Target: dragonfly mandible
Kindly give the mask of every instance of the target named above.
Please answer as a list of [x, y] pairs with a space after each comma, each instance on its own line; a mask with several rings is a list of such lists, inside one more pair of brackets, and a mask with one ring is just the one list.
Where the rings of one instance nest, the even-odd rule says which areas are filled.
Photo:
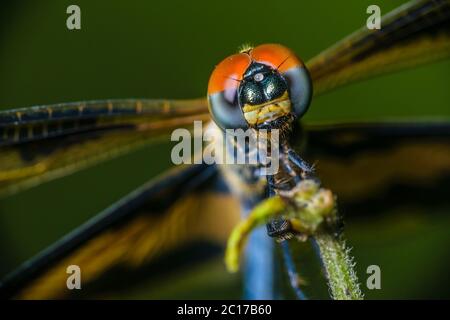
[[[129, 273], [117, 287], [128, 285], [133, 273], [138, 274], [137, 283], [145, 274], [137, 270], [150, 270], [153, 263], [166, 254], [184, 248], [188, 253], [196, 252], [199, 260], [208, 258], [218, 250], [203, 250], [198, 255], [198, 246], [222, 248], [231, 229], [239, 219], [240, 210], [248, 210], [265, 196], [266, 186], [255, 179], [253, 184], [240, 184], [237, 191], [218, 166], [202, 164], [180, 166], [143, 185], [21, 266], [2, 281], [0, 291], [2, 296], [18, 298], [66, 298], [104, 294], [113, 289], [107, 279]], [[193, 100], [157, 100], [133, 99], [77, 102], [0, 111], [0, 191], [3, 196], [14, 194], [148, 145], [157, 139], [165, 138], [173, 129], [190, 126], [194, 120], [210, 121], [207, 99], [202, 98]], [[450, 126], [447, 120], [427, 121], [349, 123], [328, 125], [295, 123], [298, 127], [292, 135], [293, 149], [310, 163], [318, 162], [317, 173], [321, 180], [339, 196], [339, 205], [348, 213], [359, 211], [364, 200], [371, 201], [382, 185], [392, 184], [403, 177], [403, 185], [383, 201], [373, 204], [373, 210], [381, 211], [387, 206], [422, 201], [409, 195], [420, 183], [422, 197], [434, 196], [433, 201], [447, 204], [441, 188], [450, 176]], [[450, 55], [450, 16], [449, 1], [411, 1], [382, 18], [383, 29], [377, 30], [362, 28], [305, 63], [311, 79], [314, 97], [345, 85], [374, 76], [446, 58]], [[275, 289], [277, 275], [273, 241], [263, 229], [254, 233], [247, 250], [247, 274], [244, 286], [249, 298], [278, 298], [283, 296]], [[68, 291], [66, 287], [66, 266], [79, 265], [83, 271], [83, 286], [88, 289], [78, 292]], [[241, 203], [235, 192], [248, 195], [249, 203]], [[306, 110], [306, 100], [300, 102], [297, 118]], [[249, 113], [246, 120], [259, 122]], [[190, 264], [191, 259], [182, 259], [179, 263]], [[363, 168], [371, 168], [369, 172], [361, 173]], [[283, 59], [275, 67], [283, 67]], [[234, 125], [236, 118], [227, 120]], [[377, 156], [371, 153], [376, 148]]]

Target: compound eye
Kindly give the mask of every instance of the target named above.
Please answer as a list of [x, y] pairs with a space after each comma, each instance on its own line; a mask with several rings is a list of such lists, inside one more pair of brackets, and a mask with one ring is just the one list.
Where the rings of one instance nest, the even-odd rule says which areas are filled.
[[266, 44], [255, 47], [250, 53], [250, 55], [253, 60], [259, 63], [265, 64], [278, 71], [287, 81], [289, 89], [289, 95], [294, 113], [299, 117], [303, 115], [306, 112], [312, 97], [312, 85], [309, 74], [302, 61], [297, 57], [293, 51], [288, 48], [278, 44]]
[[246, 128], [248, 127], [238, 101], [238, 89], [244, 73], [251, 63], [251, 59], [248, 54], [241, 53], [230, 56], [217, 65], [210, 77], [208, 88], [208, 99], [210, 112], [215, 122], [223, 129], [229, 129]]
[[294, 67], [302, 67], [303, 63], [297, 57], [293, 51], [288, 48], [278, 44], [266, 44], [255, 47], [251, 52], [251, 56], [253, 60], [263, 64], [266, 64], [282, 73]]

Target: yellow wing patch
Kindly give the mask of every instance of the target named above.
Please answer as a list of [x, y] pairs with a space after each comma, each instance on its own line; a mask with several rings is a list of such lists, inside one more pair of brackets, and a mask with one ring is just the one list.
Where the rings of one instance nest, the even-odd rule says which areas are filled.
[[143, 265], [155, 260], [162, 254], [196, 240], [205, 240], [224, 246], [230, 231], [239, 220], [240, 207], [238, 201], [230, 195], [205, 192], [196, 194], [191, 194], [180, 199], [166, 212], [157, 216], [144, 213], [137, 216], [124, 225], [104, 232], [83, 245], [32, 282], [15, 297], [19, 299], [53, 299], [63, 298], [70, 293], [66, 285], [67, 276], [66, 269], [68, 265], [78, 265], [82, 273], [82, 286], [87, 286], [109, 269], [118, 265], [126, 266], [131, 272]]

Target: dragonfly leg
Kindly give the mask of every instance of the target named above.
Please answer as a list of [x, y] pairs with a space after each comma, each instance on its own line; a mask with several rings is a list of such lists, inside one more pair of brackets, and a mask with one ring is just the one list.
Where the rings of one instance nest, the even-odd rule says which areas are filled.
[[[272, 220], [266, 224], [268, 236], [275, 238], [280, 242], [284, 240], [292, 238], [294, 236], [293, 229], [291, 225], [290, 221], [282, 218], [278, 218]], [[288, 158], [282, 156], [280, 158], [283, 171], [288, 173], [294, 180], [296, 184], [300, 183], [301, 178], [290, 165]], [[267, 178], [268, 192], [268, 196], [271, 197], [276, 194], [275, 189], [276, 184], [275, 179], [273, 175], [268, 175]]]
[[310, 174], [314, 172], [314, 167], [310, 165], [299, 156], [294, 150], [290, 149], [287, 151], [288, 157], [288, 159], [303, 171]]
[[271, 197], [275, 195], [275, 185], [274, 176], [272, 175], [267, 175], [267, 191], [268, 197]]
[[303, 292], [300, 288], [299, 283], [299, 277], [292, 255], [290, 251], [289, 245], [287, 241], [283, 241], [281, 244], [283, 255], [284, 260], [288, 274], [291, 286], [292, 287], [297, 298], [301, 300], [306, 300], [307, 298]]
[[301, 176], [297, 174], [297, 173], [292, 167], [289, 160], [287, 158], [283, 158], [282, 162], [283, 160], [282, 166], [283, 164], [283, 169], [293, 178], [296, 184], [300, 183], [301, 179], [302, 180]]
[[[267, 233], [270, 237], [276, 238], [279, 241], [286, 239], [292, 238], [292, 233], [288, 231], [292, 229], [289, 221], [281, 218], [271, 220], [267, 225], [266, 223]], [[271, 197], [276, 194], [274, 186], [275, 183], [273, 175], [268, 175], [267, 178], [268, 192], [268, 196]]]
[[286, 239], [289, 239], [293, 237], [291, 224], [289, 221], [282, 218], [278, 218], [280, 219], [274, 219], [270, 221], [270, 222], [266, 224], [267, 232], [267, 234], [271, 237], [275, 238], [280, 242]]

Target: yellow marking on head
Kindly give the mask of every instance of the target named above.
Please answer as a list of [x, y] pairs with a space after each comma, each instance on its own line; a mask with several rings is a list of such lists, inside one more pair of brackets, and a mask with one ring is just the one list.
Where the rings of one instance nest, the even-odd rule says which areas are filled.
[[248, 105], [248, 104], [243, 107], [243, 112], [247, 112], [259, 109], [265, 106], [274, 104], [285, 101], [285, 100], [289, 100], [289, 96], [287, 92], [287, 91], [280, 97], [265, 103], [257, 105]]
[[271, 101], [267, 103], [259, 105], [245, 105], [243, 108], [244, 116], [247, 122], [251, 125], [255, 125], [263, 123], [267, 121], [271, 121], [291, 113], [291, 105], [287, 91], [283, 96], [277, 99]]

